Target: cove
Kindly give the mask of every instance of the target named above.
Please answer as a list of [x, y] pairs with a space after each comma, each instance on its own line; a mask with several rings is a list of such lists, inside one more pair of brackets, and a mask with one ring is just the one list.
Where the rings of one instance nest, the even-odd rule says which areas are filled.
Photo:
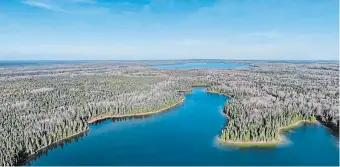
[[182, 64], [176, 64], [160, 65], [152, 66], [153, 68], [160, 69], [196, 69], [213, 68], [225, 69], [230, 68], [242, 68], [249, 67], [249, 65], [245, 64], [241, 64], [223, 63], [186, 63]]
[[52, 149], [33, 160], [25, 165], [37, 165], [41, 166], [60, 165], [67, 165], [71, 166], [76, 165], [88, 166], [95, 165], [203, 165], [242, 165], [246, 166], [255, 165], [339, 165], [339, 148], [337, 139], [326, 129], [322, 126], [318, 125], [306, 125], [295, 129], [290, 132], [285, 134], [286, 138], [290, 141], [288, 145], [283, 145], [271, 148], [238, 148], [221, 145], [216, 141], [216, 137], [220, 132], [226, 122], [226, 118], [222, 114], [223, 107], [228, 97], [217, 94], [206, 93], [203, 87], [194, 88], [192, 93], [186, 94], [184, 103], [175, 108], [162, 113], [142, 118], [116, 119], [108, 120], [103, 121], [97, 124], [91, 124], [88, 133], [77, 141], [72, 142]]

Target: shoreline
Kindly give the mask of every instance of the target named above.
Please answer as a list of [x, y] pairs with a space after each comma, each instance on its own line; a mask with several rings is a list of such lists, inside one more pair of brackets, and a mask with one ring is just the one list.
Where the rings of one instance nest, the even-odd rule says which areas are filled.
[[229, 97], [230, 96], [228, 96], [216, 91], [208, 91], [206, 90], [205, 92], [213, 94], [218, 94]]
[[33, 153], [27, 155], [27, 157], [17, 164], [14, 166], [23, 166], [25, 165], [36, 156], [38, 156], [41, 152], [42, 151], [46, 149], [50, 149], [48, 148], [51, 147], [65, 141], [66, 140], [70, 139], [79, 135], [81, 135], [89, 131], [89, 128], [86, 128], [85, 130], [78, 132], [64, 138], [58, 140], [46, 146], [44, 146], [38, 149]]
[[191, 90], [178, 90], [179, 93], [191, 93], [193, 91]]
[[[95, 122], [111, 118], [123, 118], [128, 117], [143, 116], [157, 114], [168, 110], [178, 106], [183, 103], [184, 103], [185, 99], [184, 96], [180, 101], [171, 105], [167, 107], [164, 107], [160, 109], [154, 111], [142, 113], [134, 114], [129, 114], [118, 116], [110, 115], [98, 118], [95, 117], [88, 120], [87, 123], [90, 124], [95, 123]], [[17, 164], [15, 164], [19, 166], [23, 166], [25, 165], [36, 156], [38, 156], [43, 150], [48, 149], [54, 145], [55, 145], [64, 141], [70, 139], [74, 137], [85, 133], [89, 131], [89, 126], [86, 130], [82, 131], [76, 133], [61, 139], [54, 142], [46, 146], [40, 148], [35, 151], [34, 153], [30, 154]]]
[[319, 124], [319, 122], [317, 121], [304, 120], [300, 120], [292, 124], [282, 127], [278, 128], [277, 132], [279, 135], [278, 139], [271, 141], [233, 141], [229, 140], [227, 141], [218, 137], [219, 141], [223, 144], [228, 145], [240, 147], [273, 147], [287, 143], [287, 140], [285, 136], [284, 137], [284, 132], [298, 127], [305, 124]]
[[[287, 130], [294, 128], [301, 125], [303, 123], [318, 123], [318, 121], [314, 122], [307, 120], [300, 120], [293, 124], [286, 126], [278, 128], [279, 134], [279, 139], [274, 141], [264, 142], [266, 141], [254, 142], [230, 141], [226, 141], [220, 138], [219, 136], [217, 137], [220, 142], [221, 143], [227, 145], [231, 145], [239, 147], [247, 147], [262, 146], [266, 147], [271, 146], [277, 146], [278, 144], [282, 144], [285, 139], [281, 133], [282, 133]], [[143, 113], [132, 114], [118, 115], [101, 115], [91, 118], [86, 122], [90, 124], [107, 119], [115, 118], [119, 118], [134, 117], [151, 115], [161, 113], [176, 107], [180, 105], [185, 102], [185, 98], [184, 96], [181, 100], [169, 106], [161, 108], [156, 110]], [[89, 126], [86, 130], [76, 133], [59, 140], [52, 143], [46, 146], [40, 148], [35, 151], [34, 153], [30, 154], [26, 157], [24, 157], [23, 161], [18, 163], [20, 166], [25, 165], [36, 156], [38, 156], [43, 150], [48, 149], [52, 146], [74, 137], [80, 135], [89, 131]], [[215, 94], [219, 94], [228, 97], [230, 97], [226, 95], [215, 91], [206, 91], [205, 89], [205, 92]], [[181, 90], [185, 93], [189, 92], [189, 90]], [[223, 112], [223, 116], [224, 115], [229, 119], [228, 115]], [[191, 89], [190, 92], [192, 91]]]
[[133, 114], [117, 115], [100, 115], [89, 119], [87, 122], [89, 124], [95, 123], [95, 122], [107, 119], [114, 118], [122, 118], [131, 117], [142, 116], [151, 115], [155, 114], [160, 113], [173, 108], [176, 107], [181, 104], [185, 101], [185, 100], [184, 96], [180, 101], [169, 106], [168, 107], [164, 107], [160, 109], [153, 111], [142, 113]]
[[[218, 135], [218, 141], [223, 144], [228, 145], [240, 147], [271, 147], [283, 144], [285, 144], [286, 140], [286, 139], [283, 133], [286, 131], [287, 131], [300, 126], [304, 124], [319, 124], [319, 121], [317, 120], [313, 121], [309, 120], [300, 120], [292, 124], [278, 128], [277, 132], [279, 136], [278, 135], [278, 139], [270, 141], [234, 141], [221, 139]], [[213, 94], [217, 94], [229, 97], [229, 96], [219, 92], [215, 91], [205, 91], [205, 92]], [[230, 121], [230, 117], [226, 114], [223, 111], [223, 115], [225, 115]]]

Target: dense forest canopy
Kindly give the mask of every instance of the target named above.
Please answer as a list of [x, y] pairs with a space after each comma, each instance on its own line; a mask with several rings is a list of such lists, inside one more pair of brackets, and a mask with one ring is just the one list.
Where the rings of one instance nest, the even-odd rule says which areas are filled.
[[220, 92], [233, 98], [226, 103], [224, 112], [231, 118], [221, 134], [222, 139], [228, 141], [272, 141], [278, 138], [277, 129], [300, 120], [311, 120], [318, 119], [334, 129], [339, 130], [339, 64], [330, 62], [301, 64], [297, 63], [244, 62], [237, 61], [233, 63], [246, 63], [252, 66], [248, 68], [238, 69], [199, 69], [177, 70], [157, 70], [145, 65], [179, 63], [178, 61], [160, 62], [98, 62], [77, 64], [45, 65], [17, 67], [0, 67], [0, 165], [15, 165], [21, 163], [28, 155], [36, 153], [40, 149], [74, 134], [83, 132], [88, 129], [88, 120], [96, 116], [105, 115], [122, 115], [144, 113], [160, 109], [177, 103], [184, 98], [182, 90], [190, 90], [192, 85], [203, 83], [209, 85], [208, 90]]
[[211, 91], [216, 91], [231, 96], [233, 99], [226, 103], [224, 112], [230, 117], [230, 121], [221, 134], [222, 139], [229, 141], [275, 141], [278, 137], [278, 128], [287, 126], [301, 120], [315, 121], [316, 118], [320, 118], [320, 121], [328, 123], [332, 128], [339, 129], [339, 68], [338, 64], [291, 64], [281, 63], [270, 64], [262, 63], [259, 68], [254, 68], [242, 70], [238, 70], [219, 72], [216, 77], [215, 84], [208, 89]]

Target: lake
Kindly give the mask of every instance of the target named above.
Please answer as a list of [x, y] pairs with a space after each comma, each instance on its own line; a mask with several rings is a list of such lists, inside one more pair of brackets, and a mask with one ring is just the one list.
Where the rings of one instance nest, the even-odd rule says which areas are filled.
[[226, 119], [222, 114], [223, 107], [228, 97], [216, 94], [210, 94], [205, 92], [205, 88], [193, 88], [193, 93], [185, 95], [185, 102], [179, 106], [166, 112], [151, 116], [139, 119], [106, 120], [96, 125], [92, 124], [88, 134], [80, 139], [48, 151], [47, 154], [42, 155], [28, 165], [37, 165], [41, 166], [56, 165], [80, 165], [84, 166], [97, 165], [243, 165], [247, 166], [254, 165], [339, 165], [339, 147], [337, 139], [327, 130], [322, 125], [304, 125], [286, 134], [289, 144], [284, 145], [271, 148], [237, 148], [220, 145], [215, 138], [226, 123]]
[[249, 65], [245, 64], [241, 64], [223, 63], [187, 63], [183, 64], [174, 64], [160, 65], [152, 66], [153, 68], [160, 69], [194, 69], [211, 68], [240, 68], [249, 67]]

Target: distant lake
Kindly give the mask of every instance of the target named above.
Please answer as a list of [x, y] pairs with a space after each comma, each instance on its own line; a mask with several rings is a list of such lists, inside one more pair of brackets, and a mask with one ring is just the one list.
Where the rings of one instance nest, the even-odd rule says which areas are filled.
[[80, 165], [84, 166], [99, 165], [211, 165], [241, 165], [245, 166], [258, 165], [289, 165], [293, 166], [302, 165], [307, 166], [318, 165], [327, 166], [334, 165], [339, 166], [339, 148], [337, 139], [327, 130], [323, 126], [317, 125], [305, 125], [293, 130], [285, 135], [290, 142], [286, 145], [279, 146], [272, 148], [238, 148], [223, 146], [216, 142], [215, 138], [220, 132], [226, 122], [226, 118], [222, 114], [224, 104], [228, 98], [222, 95], [205, 93], [205, 88], [194, 88], [192, 93], [185, 95], [185, 102], [176, 108], [153, 116], [136, 119], [124, 119], [106, 120], [96, 125], [92, 124], [87, 135], [80, 139], [48, 151], [48, 153], [42, 155], [30, 163], [30, 165], [46, 166], [53, 165], [67, 165], [71, 166]]
[[152, 66], [153, 68], [160, 69], [196, 69], [213, 68], [240, 68], [249, 67], [249, 65], [245, 64], [241, 64], [223, 63], [187, 63], [183, 64], [178, 64], [160, 65]]

